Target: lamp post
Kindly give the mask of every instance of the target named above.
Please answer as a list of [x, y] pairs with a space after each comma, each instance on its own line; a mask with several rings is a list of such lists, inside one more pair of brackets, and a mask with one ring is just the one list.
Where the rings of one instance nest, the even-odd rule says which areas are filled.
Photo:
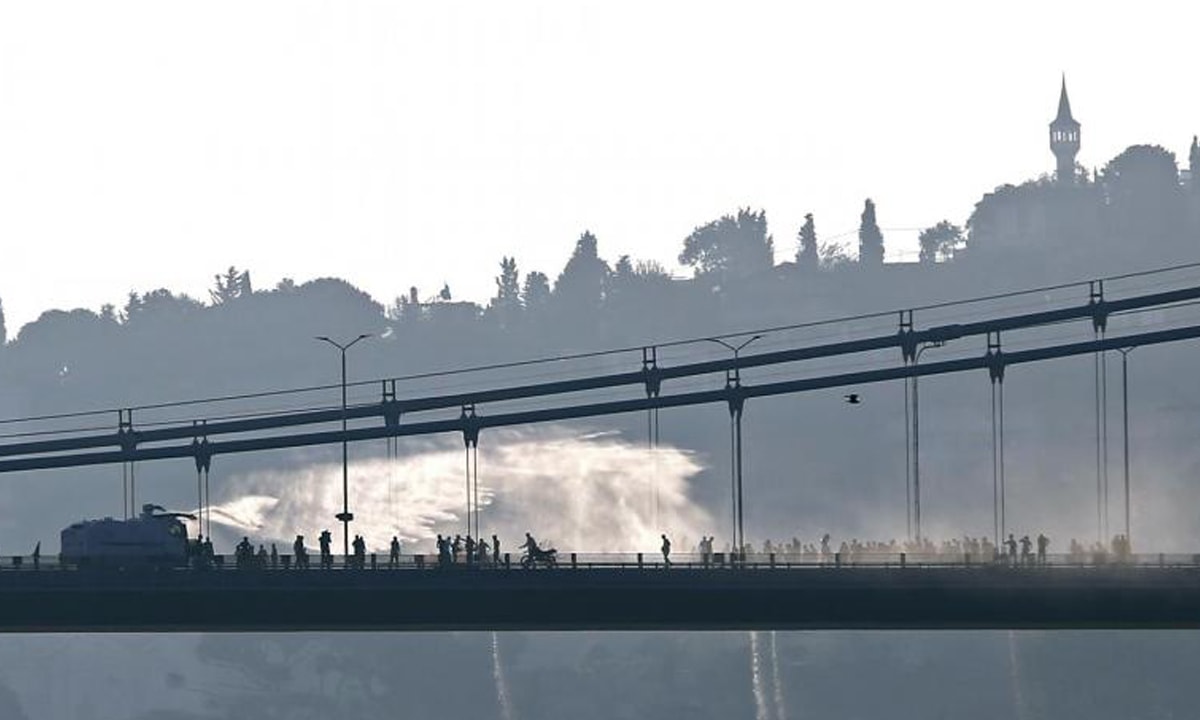
[[1126, 348], [1117, 348], [1122, 356], [1122, 404], [1123, 426], [1123, 452], [1124, 496], [1125, 515], [1124, 519], [1125, 541], [1128, 547], [1131, 542], [1130, 529], [1131, 525], [1130, 518], [1131, 514], [1130, 505], [1131, 498], [1130, 485], [1129, 421], [1128, 406], [1128, 356], [1137, 346]]
[[[912, 425], [913, 447], [913, 511], [916, 539], [919, 543], [922, 539], [921, 526], [920, 485], [919, 450], [919, 375], [914, 373], [912, 380]], [[941, 347], [945, 344], [944, 341], [930, 341], [919, 346], [914, 356], [913, 367], [916, 368], [923, 352], [927, 349]]]
[[[736, 401], [731, 399], [729, 404], [733, 434], [732, 443], [733, 457], [731, 467], [731, 481], [733, 496], [733, 538], [735, 556], [740, 557], [744, 550], [743, 478], [742, 443], [742, 404], [740, 396]], [[740, 388], [740, 351], [763, 336], [757, 334], [735, 346], [730, 344], [719, 338], [705, 338], [705, 341], [716, 343], [731, 351], [734, 359], [732, 373], [727, 374], [727, 388]]]
[[326, 336], [318, 336], [314, 339], [330, 344], [339, 350], [341, 362], [341, 381], [342, 429], [343, 511], [335, 516], [343, 525], [344, 547], [344, 558], [349, 556], [348, 526], [354, 515], [348, 509], [348, 452], [345, 434], [347, 430], [347, 384], [346, 351], [351, 347], [362, 340], [369, 338], [371, 334], [361, 334], [347, 343], [339, 343]]

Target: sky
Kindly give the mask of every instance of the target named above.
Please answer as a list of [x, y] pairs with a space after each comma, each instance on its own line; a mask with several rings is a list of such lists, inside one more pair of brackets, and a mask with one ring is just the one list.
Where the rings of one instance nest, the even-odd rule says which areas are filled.
[[1081, 164], [1099, 167], [1131, 143], [1160, 143], [1185, 161], [1192, 135], [1200, 131], [1195, 52], [1198, 10], [1182, 3], [1002, 2], [621, 2], [208, 2], [65, 0], [0, 4], [0, 286], [10, 333], [48, 309], [122, 304], [127, 293], [164, 287], [205, 299], [215, 274], [231, 265], [250, 270], [257, 288], [327, 276], [341, 276], [386, 303], [413, 285], [430, 298], [447, 282], [456, 298], [487, 301], [502, 256], [515, 255], [520, 270], [557, 275], [582, 230], [597, 233], [602, 256], [657, 260], [683, 277], [676, 260], [684, 237], [695, 227], [744, 206], [766, 209], [779, 262], [793, 256], [804, 213], [813, 212], [821, 240], [852, 244], [864, 198], [875, 199], [892, 260], [912, 259], [916, 230], [945, 218], [962, 224], [983, 192], [1053, 170], [1047, 135], [1065, 72], [1076, 119], [1082, 123]]

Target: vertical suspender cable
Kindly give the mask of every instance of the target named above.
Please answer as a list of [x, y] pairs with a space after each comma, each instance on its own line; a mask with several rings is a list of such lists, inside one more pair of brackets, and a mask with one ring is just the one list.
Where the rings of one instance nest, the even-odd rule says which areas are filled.
[[476, 443], [472, 445], [472, 470], [474, 518], [474, 536], [477, 540], [480, 539], [480, 529], [479, 516], [480, 510], [479, 506], [478, 485], [478, 445]]
[[996, 417], [997, 409], [996, 384], [994, 379], [991, 384], [991, 426], [993, 482], [993, 506], [994, 538], [998, 550], [1002, 541], [1000, 518], [1000, 495], [998, 461], [998, 438]]
[[206, 468], [204, 472], [204, 514], [206, 518], [205, 524], [206, 526], [206, 535], [211, 541], [211, 499], [209, 479], [210, 475], [210, 471]]
[[911, 455], [910, 407], [909, 386], [911, 380], [906, 377], [904, 381], [905, 443], [905, 489], [906, 533], [907, 539], [912, 540], [912, 498], [911, 477], [912, 469], [911, 464], [912, 460]]
[[1005, 440], [1004, 436], [1005, 424], [1004, 401], [1004, 380], [1001, 376], [998, 381], [998, 393], [999, 397], [998, 412], [998, 435], [999, 439], [998, 446], [999, 486], [1000, 497], [999, 510], [1000, 534], [1005, 534], [1007, 529], [1006, 524], [1006, 485], [1004, 452], [1005, 448]]
[[[1100, 352], [1101, 367], [1101, 444], [1103, 491], [1103, 531], [1102, 542], [1110, 537], [1109, 526], [1109, 500], [1108, 435], [1107, 412], [1108, 408], [1107, 391], [1107, 352]], [[1103, 330], [1099, 333], [1102, 340], [1105, 334]]]
[[204, 468], [200, 467], [200, 463], [196, 463], [196, 530], [197, 534], [204, 535]]
[[[652, 466], [649, 481], [650, 485], [649, 490], [648, 504], [651, 516], [656, 522], [655, 509], [656, 511], [655, 496], [657, 489], [656, 485], [657, 479], [654, 474], [654, 469]], [[647, 450], [652, 459], [654, 452], [653, 417], [653, 410], [648, 408], [646, 417], [647, 425]]]
[[[1096, 493], [1097, 541], [1103, 543], [1104, 538], [1103, 529], [1102, 455], [1101, 440], [1101, 420], [1100, 365], [1100, 355], [1097, 351], [1093, 356], [1094, 382], [1094, 405], [1095, 437], [1096, 483]], [[1098, 330], [1095, 334], [1098, 341], [1099, 337]]]
[[465, 443], [465, 470], [466, 492], [466, 513], [465, 517], [466, 523], [466, 535], [471, 535], [471, 514], [472, 510], [471, 497], [471, 493], [470, 442]]
[[129, 519], [129, 506], [130, 506], [128, 498], [128, 462], [122, 462], [122, 514], [124, 519]]
[[659, 464], [659, 456], [658, 451], [660, 443], [660, 433], [659, 410], [656, 406], [652, 411], [653, 415], [653, 454], [654, 478], [653, 498], [654, 504], [654, 519], [657, 527], [660, 523], [659, 515], [660, 511]]
[[738, 516], [736, 480], [736, 451], [735, 446], [734, 423], [732, 412], [730, 418], [730, 453], [731, 487], [732, 532], [730, 545], [735, 558], [740, 555], [741, 549], [738, 545], [738, 538], [737, 534], [738, 526], [737, 520]]

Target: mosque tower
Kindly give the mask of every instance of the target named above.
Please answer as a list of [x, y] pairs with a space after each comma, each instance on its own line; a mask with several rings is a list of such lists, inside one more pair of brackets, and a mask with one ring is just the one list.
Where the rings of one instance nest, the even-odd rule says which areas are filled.
[[1072, 116], [1064, 75], [1062, 83], [1057, 115], [1050, 125], [1050, 147], [1057, 160], [1057, 181], [1061, 184], [1072, 184], [1074, 180], [1075, 160], [1080, 147], [1080, 124]]

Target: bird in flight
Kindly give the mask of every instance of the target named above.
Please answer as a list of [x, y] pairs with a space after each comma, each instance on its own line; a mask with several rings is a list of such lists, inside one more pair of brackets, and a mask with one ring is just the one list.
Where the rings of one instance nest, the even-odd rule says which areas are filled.
[[861, 404], [861, 396], [857, 393], [852, 393], [844, 395], [846, 403], [854, 405]]

